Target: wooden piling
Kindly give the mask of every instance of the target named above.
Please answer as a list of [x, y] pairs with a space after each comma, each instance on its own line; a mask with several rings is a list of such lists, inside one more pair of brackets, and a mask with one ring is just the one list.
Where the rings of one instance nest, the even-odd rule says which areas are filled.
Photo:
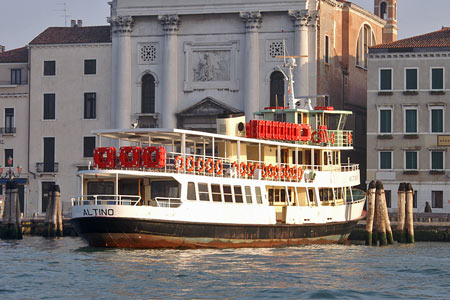
[[366, 233], [366, 245], [372, 245], [374, 219], [375, 213], [375, 203], [376, 185], [375, 181], [372, 180], [369, 184], [368, 191], [367, 204], [367, 208], [366, 227], [365, 226]]
[[387, 206], [385, 192], [383, 186], [381, 182], [382, 191], [380, 200], [381, 200], [383, 208], [383, 214], [381, 217], [383, 218], [385, 226], [386, 232], [387, 243], [391, 245], [394, 244], [393, 234], [390, 222], [388, 210]]
[[52, 185], [49, 190], [49, 201], [46, 213], [45, 225], [44, 236], [51, 237], [62, 236], [63, 231], [62, 224], [61, 202], [60, 197], [60, 190], [58, 185]]
[[406, 241], [405, 228], [405, 216], [406, 194], [406, 183], [401, 183], [399, 184], [398, 193], [398, 213], [397, 234], [397, 241], [400, 243], [405, 243]]
[[21, 214], [19, 198], [17, 184], [15, 181], [8, 181], [6, 185], [5, 201], [2, 222], [2, 227], [0, 231], [0, 237], [3, 239], [22, 239], [22, 229]]
[[406, 238], [406, 242], [409, 243], [414, 243], [414, 236], [413, 215], [413, 194], [414, 192], [411, 184], [409, 182], [406, 186], [406, 216], [405, 220]]
[[386, 228], [386, 226], [384, 217], [385, 215], [384, 211], [383, 198], [385, 202], [385, 197], [383, 184], [379, 181], [377, 181], [376, 184], [376, 195], [375, 199], [376, 205], [376, 212], [378, 237], [380, 244], [380, 246], [384, 246], [387, 245]]

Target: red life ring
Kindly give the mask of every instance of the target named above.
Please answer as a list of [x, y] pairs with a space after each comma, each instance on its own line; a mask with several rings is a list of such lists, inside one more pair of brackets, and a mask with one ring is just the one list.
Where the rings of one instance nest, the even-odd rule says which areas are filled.
[[268, 167], [267, 172], [268, 177], [272, 177], [273, 175], [273, 167], [271, 163]]
[[194, 158], [193, 156], [189, 156], [186, 160], [186, 169], [189, 173], [190, 172], [194, 171], [195, 167]]
[[241, 162], [240, 165], [240, 171], [239, 171], [241, 176], [245, 176], [246, 175], [247, 167], [246, 163], [245, 162]]
[[203, 158], [198, 158], [197, 161], [196, 165], [197, 169], [198, 172], [202, 172], [204, 171], [206, 166], [204, 162]]
[[319, 132], [315, 131], [313, 133], [312, 131], [311, 137], [311, 141], [314, 143], [319, 143], [320, 138], [318, 133]]
[[182, 171], [184, 167], [184, 158], [181, 156], [177, 156], [175, 159], [175, 167], [178, 171]]
[[268, 176], [268, 166], [264, 164], [263, 163], [262, 170], [262, 177], [265, 178]]
[[273, 166], [273, 177], [275, 178], [279, 178], [280, 174], [278, 165], [274, 165], [276, 166]]
[[352, 143], [352, 134], [353, 133], [349, 132], [348, 137], [348, 144], [351, 145]]
[[213, 173], [214, 169], [214, 163], [212, 158], [208, 158], [207, 162], [206, 163], [206, 171], [209, 173]]
[[249, 176], [253, 176], [255, 168], [255, 167], [252, 162], [249, 162], [247, 165], [247, 173]]
[[216, 174], [221, 175], [223, 172], [223, 164], [221, 160], [217, 160], [215, 167], [216, 173]]
[[303, 174], [304, 172], [302, 167], [298, 167], [298, 181], [301, 181], [303, 177]]
[[298, 168], [294, 166], [293, 168], [292, 166], [291, 172], [292, 170], [291, 175], [292, 179], [295, 180], [297, 178], [298, 174]]
[[283, 180], [285, 178], [286, 174], [286, 168], [283, 164], [280, 168], [280, 176]]
[[329, 140], [333, 146], [335, 143], [335, 134], [333, 131], [330, 136], [330, 139]]
[[286, 167], [285, 175], [286, 179], [290, 179], [291, 177], [291, 167], [287, 166]]

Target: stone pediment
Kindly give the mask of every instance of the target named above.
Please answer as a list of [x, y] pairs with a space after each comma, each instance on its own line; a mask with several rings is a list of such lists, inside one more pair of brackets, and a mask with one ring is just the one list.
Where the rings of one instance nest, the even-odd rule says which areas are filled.
[[193, 116], [215, 116], [226, 113], [232, 114], [237, 113], [241, 113], [242, 111], [233, 107], [223, 103], [215, 99], [208, 97], [176, 114], [180, 117]]

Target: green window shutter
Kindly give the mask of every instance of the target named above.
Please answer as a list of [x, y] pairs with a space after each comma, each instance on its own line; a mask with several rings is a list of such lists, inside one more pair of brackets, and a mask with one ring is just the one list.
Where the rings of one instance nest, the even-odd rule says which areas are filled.
[[406, 154], [405, 160], [406, 165], [405, 168], [411, 170], [416, 170], [417, 168], [417, 152], [413, 151], [407, 151]]
[[437, 69], [432, 69], [432, 89], [435, 90], [440, 90], [444, 88], [443, 85], [443, 69], [441, 68]]
[[406, 89], [409, 90], [416, 90], [417, 88], [417, 69], [406, 69]]
[[380, 113], [380, 133], [391, 133], [391, 110], [381, 110]]
[[391, 164], [391, 152], [380, 152], [380, 169], [392, 169]]
[[436, 152], [432, 152], [432, 164], [431, 169], [434, 170], [442, 170], [443, 168], [443, 152], [439, 151], [434, 151]]
[[380, 70], [380, 89], [383, 90], [392, 90], [392, 70]]
[[416, 133], [417, 131], [417, 110], [413, 109], [415, 110], [405, 110], [405, 119], [406, 117], [405, 123], [406, 127], [405, 130], [406, 133]]
[[443, 110], [441, 109], [432, 109], [432, 132], [443, 132]]

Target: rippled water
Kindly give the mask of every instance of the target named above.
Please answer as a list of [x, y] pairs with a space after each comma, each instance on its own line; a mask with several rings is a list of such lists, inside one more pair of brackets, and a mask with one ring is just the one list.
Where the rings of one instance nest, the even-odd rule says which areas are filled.
[[129, 250], [118, 249], [108, 250], [89, 248], [80, 238], [46, 239], [39, 237], [26, 237], [20, 241], [0, 241], [0, 299], [195, 299], [380, 299], [450, 299], [450, 243], [418, 243], [411, 245], [398, 245], [380, 248], [355, 245], [317, 245], [283, 248], [207, 250]]

